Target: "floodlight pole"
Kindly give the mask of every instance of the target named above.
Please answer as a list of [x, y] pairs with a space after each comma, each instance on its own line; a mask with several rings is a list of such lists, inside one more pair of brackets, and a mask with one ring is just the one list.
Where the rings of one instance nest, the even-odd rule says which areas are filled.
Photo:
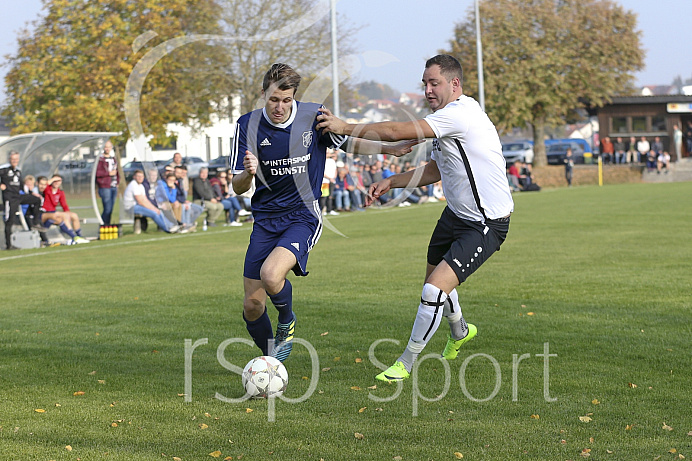
[[333, 97], [333, 113], [338, 117], [340, 117], [339, 92], [338, 62], [337, 45], [336, 7], [336, 0], [331, 0], [331, 49], [332, 71]]
[[479, 7], [479, 0], [475, 0], [475, 8], [476, 30], [477, 61], [478, 77], [478, 85], [479, 101], [481, 108], [485, 111], [484, 82], [483, 71], [483, 67], [482, 48], [480, 24]]

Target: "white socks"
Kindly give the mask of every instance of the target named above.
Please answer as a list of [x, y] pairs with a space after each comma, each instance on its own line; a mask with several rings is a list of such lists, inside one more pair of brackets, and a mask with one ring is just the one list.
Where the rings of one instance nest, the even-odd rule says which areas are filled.
[[454, 340], [459, 340], [465, 338], [468, 332], [468, 327], [463, 317], [456, 289], [453, 289], [450, 293], [444, 306], [444, 311], [443, 315], [447, 317], [451, 332], [451, 335]]
[[[408, 344], [404, 352], [399, 359], [404, 365], [406, 369], [410, 372], [415, 361], [429, 340], [433, 335], [439, 326], [448, 296], [440, 289], [432, 284], [426, 283], [423, 288], [422, 293], [421, 300]], [[455, 307], [455, 312], [457, 309], [461, 317], [461, 310]]]

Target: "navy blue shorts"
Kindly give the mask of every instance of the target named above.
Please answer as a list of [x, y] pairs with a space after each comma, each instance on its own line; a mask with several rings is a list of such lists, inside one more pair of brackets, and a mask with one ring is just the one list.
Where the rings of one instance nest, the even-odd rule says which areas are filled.
[[303, 209], [278, 217], [256, 217], [245, 260], [244, 269], [244, 277], [255, 280], [260, 280], [260, 270], [265, 260], [276, 247], [282, 247], [287, 249], [295, 255], [297, 262], [292, 271], [298, 276], [304, 276], [308, 274], [306, 268], [309, 252], [320, 238], [322, 230], [322, 223], [321, 214], [316, 215], [308, 209]]
[[485, 225], [479, 222], [469, 221], [458, 217], [446, 206], [431, 237], [428, 249], [427, 260], [429, 264], [436, 266], [444, 259], [454, 271], [461, 284], [473, 273], [495, 252], [499, 250], [507, 235], [509, 228], [509, 217], [495, 220], [487, 220]]

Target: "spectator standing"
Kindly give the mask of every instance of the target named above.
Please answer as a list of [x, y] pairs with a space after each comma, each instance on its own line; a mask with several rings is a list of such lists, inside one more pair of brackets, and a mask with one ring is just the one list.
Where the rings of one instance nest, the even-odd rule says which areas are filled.
[[627, 149], [626, 156], [626, 163], [639, 163], [639, 153], [637, 147], [638, 142], [634, 136], [631, 136], [629, 142]]
[[98, 192], [103, 204], [103, 209], [101, 217], [104, 225], [110, 225], [113, 208], [117, 197], [117, 187], [120, 181], [117, 162], [114, 156], [113, 145], [111, 141], [107, 141], [104, 146], [104, 152], [99, 158], [96, 173], [96, 183], [98, 188]]
[[203, 207], [188, 200], [189, 192], [188, 186], [187, 168], [183, 165], [174, 167], [174, 173], [176, 178], [177, 200], [180, 205], [177, 210], [180, 210], [180, 215], [176, 215], [177, 220], [188, 226], [194, 225], [197, 219], [205, 209]]
[[569, 188], [572, 184], [573, 175], [574, 161], [572, 156], [572, 152], [571, 148], [568, 148], [566, 154], [564, 161], [565, 167], [565, 177]]
[[0, 169], [0, 191], [1, 189], [4, 205], [4, 217], [6, 249], [14, 249], [11, 244], [12, 225], [14, 224], [16, 213], [20, 210], [22, 205], [29, 205], [28, 214], [35, 217], [33, 221], [26, 223], [31, 227], [41, 231], [45, 230], [38, 221], [39, 211], [41, 204], [41, 199], [32, 194], [21, 194], [23, 183], [21, 169], [19, 169], [20, 154], [15, 151], [11, 151], [9, 155], [9, 165]]
[[208, 167], [204, 167], [200, 169], [199, 177], [194, 179], [193, 184], [193, 203], [200, 205], [207, 213], [207, 221], [209, 226], [217, 226], [216, 222], [224, 211], [224, 207], [220, 200], [222, 198], [216, 196], [212, 186], [208, 178]]
[[350, 211], [351, 204], [350, 191], [354, 189], [353, 184], [350, 183], [347, 171], [342, 162], [342, 166], [338, 168], [337, 175], [334, 185], [334, 197], [336, 209], [337, 212], [346, 211]]
[[334, 185], [337, 173], [336, 156], [336, 152], [334, 149], [328, 148], [325, 163], [324, 175], [322, 183], [322, 196], [320, 205], [324, 214], [333, 215], [338, 215], [338, 212], [334, 210], [334, 197], [333, 193]]
[[673, 136], [675, 153], [676, 157], [676, 162], [682, 158], [682, 144], [683, 134], [678, 124], [675, 124], [673, 128], [674, 132]]
[[686, 143], [687, 151], [688, 155], [692, 155], [692, 121], [688, 119], [687, 123], [687, 126], [685, 132]]

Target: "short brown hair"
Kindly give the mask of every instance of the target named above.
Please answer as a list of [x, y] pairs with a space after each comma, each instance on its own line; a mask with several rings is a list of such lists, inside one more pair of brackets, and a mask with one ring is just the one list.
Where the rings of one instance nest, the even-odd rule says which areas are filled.
[[425, 67], [427, 69], [433, 65], [438, 65], [440, 68], [440, 73], [450, 82], [455, 78], [459, 78], [460, 84], [463, 84], [463, 74], [462, 67], [459, 61], [452, 56], [441, 54], [433, 57], [427, 60]]
[[265, 75], [263, 81], [263, 91], [266, 92], [270, 86], [274, 85], [281, 90], [286, 90], [293, 89], [294, 96], [301, 80], [301, 76], [296, 71], [286, 64], [281, 63], [277, 63], [272, 65]]

